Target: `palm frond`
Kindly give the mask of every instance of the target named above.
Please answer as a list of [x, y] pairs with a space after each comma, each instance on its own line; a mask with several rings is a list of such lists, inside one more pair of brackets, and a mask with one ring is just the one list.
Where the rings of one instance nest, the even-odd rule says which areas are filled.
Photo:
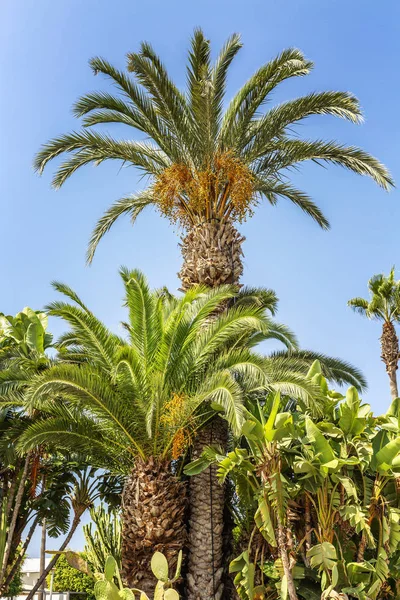
[[87, 263], [90, 264], [92, 261], [98, 245], [103, 236], [109, 231], [119, 217], [125, 214], [129, 214], [132, 225], [143, 209], [150, 205], [154, 204], [155, 200], [150, 188], [138, 194], [134, 194], [120, 199], [111, 206], [98, 221], [93, 231], [90, 239], [86, 256]]
[[248, 135], [245, 141], [246, 145], [245, 155], [249, 161], [257, 159], [264, 153], [266, 145], [273, 140], [287, 134], [287, 128], [302, 120], [312, 115], [329, 115], [346, 119], [354, 123], [362, 123], [362, 114], [358, 99], [348, 92], [329, 92], [312, 93], [278, 105], [269, 110], [266, 115], [252, 122]]
[[330, 228], [329, 222], [325, 216], [319, 208], [311, 199], [307, 194], [286, 183], [268, 178], [265, 179], [259, 178], [256, 181], [256, 191], [267, 199], [272, 205], [276, 205], [279, 197], [285, 198], [289, 200], [298, 207], [315, 221], [316, 221], [321, 228], [326, 230]]
[[97, 165], [106, 160], [119, 160], [130, 164], [142, 169], [148, 174], [155, 175], [168, 166], [169, 162], [166, 156], [158, 147], [142, 142], [133, 142], [116, 140], [110, 136], [87, 130], [88, 131], [75, 132], [55, 138], [43, 146], [35, 158], [34, 167], [41, 174], [47, 163], [63, 153], [73, 153], [71, 157], [59, 166], [53, 179], [53, 186], [57, 189], [80, 167], [93, 162]]
[[342, 385], [350, 385], [354, 386], [360, 391], [367, 389], [367, 382], [362, 372], [356, 367], [348, 362], [338, 358], [328, 356], [322, 353], [306, 350], [298, 350], [296, 351], [274, 351], [268, 358], [277, 365], [279, 365], [294, 372], [306, 375], [309, 369], [316, 359], [320, 362], [323, 375], [330, 381]]
[[275, 87], [288, 78], [307, 75], [313, 66], [298, 49], [290, 48], [280, 53], [277, 57], [261, 67], [246, 83], [239, 91], [228, 106], [222, 123], [220, 135], [221, 145], [236, 148], [241, 151], [246, 143], [246, 136], [247, 130], [251, 125], [252, 120], [258, 110]]
[[270, 175], [279, 171], [291, 168], [301, 162], [311, 160], [317, 163], [322, 162], [332, 163], [346, 168], [358, 174], [370, 176], [379, 185], [386, 190], [395, 185], [386, 167], [378, 160], [363, 150], [353, 146], [345, 146], [332, 141], [283, 139], [277, 141], [274, 146], [265, 148], [266, 157], [260, 161], [256, 169], [258, 174]]

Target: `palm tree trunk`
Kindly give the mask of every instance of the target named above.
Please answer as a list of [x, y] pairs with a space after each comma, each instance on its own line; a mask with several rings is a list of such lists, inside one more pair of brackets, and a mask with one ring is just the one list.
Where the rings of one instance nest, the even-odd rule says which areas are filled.
[[127, 586], [141, 589], [151, 598], [157, 581], [151, 571], [150, 565], [151, 557], [155, 551], [163, 552], [167, 558], [171, 571], [175, 568], [179, 551], [186, 544], [186, 537], [185, 516], [187, 504], [186, 485], [178, 480], [172, 472], [170, 462], [151, 458], [146, 461], [137, 461], [134, 469], [125, 484], [123, 493], [122, 532], [122, 577]]
[[19, 568], [26, 554], [27, 549], [34, 533], [39, 522], [39, 517], [37, 514], [32, 523], [24, 542], [12, 567], [8, 574], [3, 586], [0, 589], [0, 596], [4, 596], [8, 588]]
[[182, 240], [181, 249], [184, 261], [179, 276], [181, 280], [183, 289], [187, 290], [195, 284], [200, 284], [210, 287], [215, 287], [224, 284], [237, 284], [243, 271], [242, 258], [243, 254], [241, 246], [245, 238], [241, 236], [230, 221], [223, 221], [211, 220], [194, 226]]
[[49, 563], [39, 577], [36, 583], [32, 589], [27, 596], [25, 600], [32, 600], [35, 594], [41, 586], [45, 581], [47, 576], [51, 571], [56, 564], [61, 554], [68, 546], [81, 520], [82, 515], [85, 509], [79, 510], [81, 511], [76, 511], [69, 533], [60, 547], [58, 553], [54, 555], [53, 559]]
[[[225, 577], [223, 562], [224, 558], [224, 549], [228, 548], [227, 536], [223, 534], [224, 524], [225, 489], [217, 480], [215, 466], [200, 474], [190, 478], [190, 486], [189, 559], [187, 581], [188, 596], [190, 600], [208, 600], [212, 598], [218, 600], [222, 597]], [[227, 284], [239, 285], [239, 280], [243, 271], [242, 258], [243, 254], [241, 246], [245, 238], [241, 236], [230, 221], [209, 220], [193, 227], [182, 240], [181, 249], [184, 261], [179, 275], [184, 291], [195, 285], [199, 284], [211, 287]], [[198, 457], [211, 439], [225, 450], [227, 441], [227, 428], [222, 432], [221, 418], [207, 426], [200, 432], [195, 441], [193, 456]]]
[[[216, 475], [216, 466], [214, 465], [197, 475], [190, 478], [189, 562], [187, 580], [188, 600], [220, 600], [223, 592], [223, 550], [224, 506], [225, 489], [219, 482]], [[205, 447], [213, 444], [225, 448], [227, 441], [227, 424], [217, 416], [205, 427], [199, 433], [195, 441], [192, 458], [196, 459], [201, 453]]]
[[389, 321], [385, 321], [382, 328], [381, 345], [381, 356], [382, 360], [385, 364], [387, 373], [389, 377], [390, 389], [392, 400], [398, 398], [397, 372], [399, 356], [399, 341], [393, 323]]
[[18, 516], [21, 505], [28, 474], [31, 455], [29, 453], [26, 457], [23, 470], [15, 499], [10, 526], [8, 532], [5, 550], [3, 558], [3, 562], [0, 574], [0, 586], [2, 586], [5, 578], [5, 575], [12, 547], [13, 538]]

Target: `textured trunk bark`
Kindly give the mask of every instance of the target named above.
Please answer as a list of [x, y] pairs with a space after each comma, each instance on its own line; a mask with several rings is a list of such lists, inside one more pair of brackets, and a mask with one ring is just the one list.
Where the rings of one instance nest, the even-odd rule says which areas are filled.
[[389, 377], [390, 389], [392, 400], [398, 398], [397, 372], [399, 356], [399, 343], [395, 328], [392, 322], [384, 322], [382, 330], [381, 343], [381, 356], [382, 360], [385, 364], [387, 373]]
[[[189, 562], [187, 580], [188, 600], [219, 600], [223, 592], [223, 552], [224, 548], [223, 537], [225, 493], [224, 486], [220, 484], [216, 476], [216, 466], [212, 466], [200, 474], [190, 478]], [[216, 416], [210, 423], [200, 431], [194, 443], [193, 454], [194, 459], [200, 455], [205, 446], [214, 444], [225, 448], [227, 441], [227, 427], [225, 422]]]
[[[43, 583], [44, 583], [47, 576], [56, 564], [61, 554], [56, 554], [45, 569], [38, 579], [36, 583], [32, 589], [27, 596], [25, 600], [32, 600], [34, 596]], [[81, 520], [82, 515], [85, 509], [75, 514], [72, 525], [68, 534], [61, 546], [60, 545], [59, 551], [60, 553], [64, 551], [68, 546]]]
[[187, 504], [186, 485], [178, 480], [171, 471], [169, 461], [159, 461], [151, 458], [147, 461], [137, 461], [135, 468], [126, 482], [123, 494], [122, 562], [122, 577], [127, 586], [141, 589], [152, 598], [155, 589], [156, 580], [151, 571], [150, 564], [151, 558], [155, 551], [163, 552], [167, 557], [171, 572], [174, 572], [179, 551], [185, 545], [187, 536], [185, 524], [185, 515]]
[[237, 284], [243, 271], [242, 259], [243, 253], [241, 248], [244, 238], [229, 221], [223, 222], [213, 220], [194, 226], [182, 240], [181, 248], [184, 261], [179, 276], [182, 283], [182, 287], [185, 291], [197, 283], [210, 287], [214, 287], [224, 284]]
[[[225, 488], [219, 484], [215, 474], [216, 469], [212, 467], [203, 473], [190, 478], [189, 560], [187, 582], [188, 599], [208, 600], [212, 598], [218, 600], [222, 597], [225, 578], [229, 577], [224, 561], [228, 563], [227, 555], [230, 544], [231, 531], [226, 526], [224, 535], [224, 524], [229, 525], [223, 515], [226, 504]], [[182, 284], [182, 289], [186, 290], [198, 283], [212, 288], [225, 284], [239, 285], [239, 280], [243, 271], [242, 258], [243, 254], [241, 246], [245, 238], [241, 236], [231, 222], [211, 220], [193, 227], [182, 241], [181, 245], [184, 262], [179, 274]], [[217, 430], [225, 425], [216, 426], [217, 421], [203, 428], [196, 440], [193, 453], [194, 457], [199, 456], [205, 446], [210, 444], [210, 439], [225, 448], [227, 437], [226, 427], [219, 441]]]

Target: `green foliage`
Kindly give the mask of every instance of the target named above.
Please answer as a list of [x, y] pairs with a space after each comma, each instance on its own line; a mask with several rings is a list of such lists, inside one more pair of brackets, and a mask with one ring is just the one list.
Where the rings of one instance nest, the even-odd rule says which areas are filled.
[[22, 568], [22, 564], [21, 564], [8, 587], [7, 592], [4, 597], [12, 597], [20, 595], [23, 590], [23, 585], [21, 569]]
[[[144, 41], [138, 51], [128, 55], [128, 73], [120, 71], [103, 58], [93, 58], [90, 63], [94, 74], [102, 74], [116, 87], [117, 93], [93, 92], [81, 97], [74, 106], [75, 117], [82, 118], [83, 129], [53, 139], [43, 146], [35, 158], [34, 167], [41, 173], [48, 162], [62, 155], [68, 155], [58, 168], [53, 180], [54, 187], [59, 188], [78, 168], [92, 163], [97, 165], [107, 160], [116, 160], [128, 165], [134, 165], [150, 177], [150, 185], [146, 190], [118, 200], [100, 219], [92, 235], [87, 256], [90, 263], [101, 238], [121, 215], [129, 215], [133, 223], [146, 206], [155, 205], [170, 218], [177, 218], [185, 227], [196, 225], [207, 219], [240, 219], [251, 214], [261, 197], [274, 206], [282, 197], [295, 204], [326, 230], [329, 226], [328, 220], [307, 194], [290, 184], [288, 173], [307, 161], [340, 165], [356, 173], [369, 176], [385, 189], [389, 189], [393, 182], [385, 166], [362, 149], [330, 141], [299, 139], [296, 135], [296, 126], [312, 115], [330, 115], [357, 123], [363, 121], [359, 101], [349, 92], [331, 91], [311, 93], [273, 107], [270, 101], [275, 88], [286, 80], [309, 74], [313, 65], [298, 49], [288, 48], [257, 70], [228, 103], [226, 96], [226, 78], [232, 62], [241, 47], [239, 35], [233, 35], [226, 42], [215, 62], [211, 64], [211, 46], [201, 30], [195, 29], [188, 57], [186, 91], [179, 90], [171, 80], [163, 63], [149, 44]], [[217, 169], [222, 157], [228, 158], [246, 171], [250, 185], [243, 206], [238, 210], [233, 187]], [[167, 180], [170, 166], [185, 172], [190, 185], [173, 194], [171, 207], [164, 212], [154, 185], [164, 175]], [[94, 126], [118, 122], [150, 140], [145, 142], [119, 139], [95, 130]], [[214, 193], [208, 192], [203, 202], [194, 202], [190, 192], [193, 186], [197, 189], [204, 173], [215, 177]]]
[[[398, 402], [394, 402], [386, 415], [374, 417], [368, 404], [363, 404], [355, 388], [349, 388], [345, 396], [330, 391], [321, 373], [321, 366], [317, 362], [309, 371], [309, 378], [320, 386], [322, 407], [305, 408], [299, 403], [286, 410], [286, 401], [279, 393], [249, 407], [238, 446], [225, 455], [215, 448], [207, 448], [194, 464], [195, 470], [212, 462], [216, 463], [218, 475], [222, 482], [228, 473], [235, 483], [237, 496], [253, 507], [252, 533], [246, 549], [230, 564], [240, 597], [244, 600], [253, 600], [260, 592], [268, 596], [273, 589], [281, 598], [292, 597], [290, 583], [299, 597], [315, 599], [317, 593], [323, 598], [356, 598], [360, 600], [383, 598], [385, 593], [398, 593], [400, 578], [395, 566], [400, 550], [400, 497], [398, 491], [398, 477], [400, 473], [400, 438]], [[190, 475], [194, 463], [185, 470]], [[264, 540], [254, 535], [258, 529]]]
[[[289, 348], [296, 345], [291, 332], [271, 319], [268, 312], [275, 309], [274, 297], [262, 290], [258, 293], [252, 290], [247, 295], [230, 286], [212, 290], [196, 286], [179, 299], [161, 291], [150, 291], [143, 273], [121, 269], [125, 290], [125, 299], [129, 320], [125, 325], [129, 337], [127, 341], [110, 332], [89, 310], [73, 291], [65, 285], [55, 284], [56, 288], [75, 303], [56, 301], [49, 306], [49, 314], [63, 318], [72, 328], [57, 343], [61, 361], [34, 380], [25, 397], [25, 405], [30, 410], [38, 408], [45, 417], [32, 424], [20, 437], [20, 448], [26, 450], [41, 444], [84, 453], [92, 463], [120, 474], [130, 471], [137, 456], [177, 457], [185, 450], [193, 431], [217, 409], [227, 420], [235, 433], [239, 433], [244, 421], [244, 396], [263, 388], [277, 388], [302, 399], [305, 404], [310, 403], [317, 388], [302, 375], [291, 370], [291, 355], [270, 360], [259, 355], [250, 349], [254, 343], [266, 339], [284, 339]], [[233, 297], [238, 300], [230, 309], [215, 316], [217, 310]], [[178, 433], [184, 444], [179, 447], [176, 442]]]
[[393, 266], [388, 276], [382, 274], [378, 274], [374, 276], [369, 280], [368, 285], [370, 296], [369, 300], [358, 297], [349, 300], [348, 305], [356, 312], [370, 319], [376, 319], [388, 322], [400, 322], [400, 281], [395, 281], [395, 270]]
[[[72, 591], [87, 594], [87, 600], [95, 600], [94, 589], [94, 581], [91, 576], [78, 570], [69, 564], [65, 556], [61, 555], [58, 560], [54, 569], [53, 591], [57, 592]], [[50, 587], [50, 576], [47, 577], [47, 587]]]
[[[104, 571], [94, 575], [90, 572], [87, 562], [80, 560], [78, 553], [68, 552], [64, 552], [62, 558], [73, 570], [78, 569], [78, 573], [86, 575], [88, 572], [92, 585], [94, 584], [94, 595], [97, 600], [135, 600], [135, 594], [139, 594], [140, 600], [148, 600], [147, 595], [142, 591], [135, 589], [124, 588], [121, 579], [118, 566], [116, 560], [111, 556], [107, 556], [104, 567]], [[158, 580], [155, 587], [154, 600], [179, 600], [179, 595], [173, 587], [174, 583], [180, 578], [182, 561], [182, 551], [179, 552], [175, 574], [170, 578], [168, 563], [166, 558], [161, 552], [155, 552], [151, 561], [151, 568], [154, 575]], [[96, 583], [93, 582], [97, 579]]]
[[34, 311], [28, 307], [26, 307], [14, 317], [5, 315], [0, 312], [0, 351], [3, 355], [13, 346], [17, 346], [24, 356], [29, 357], [31, 353], [39, 356], [43, 355], [46, 349], [51, 345], [52, 337], [47, 331], [47, 317], [45, 313], [38, 311]]

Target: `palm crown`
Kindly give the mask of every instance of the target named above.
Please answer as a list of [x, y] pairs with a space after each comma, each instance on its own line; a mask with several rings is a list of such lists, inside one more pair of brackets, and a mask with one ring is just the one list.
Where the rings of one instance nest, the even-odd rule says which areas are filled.
[[[308, 160], [338, 164], [357, 173], [370, 176], [386, 190], [394, 183], [384, 165], [361, 149], [331, 141], [300, 139], [292, 135], [294, 125], [311, 115], [328, 114], [358, 123], [363, 119], [358, 100], [348, 92], [326, 92], [312, 93], [271, 108], [263, 115], [260, 111], [275, 88], [286, 79], [308, 75], [313, 65], [299, 50], [290, 48], [259, 68], [236, 94], [224, 110], [227, 75], [232, 62], [241, 47], [240, 37], [235, 34], [228, 39], [213, 65], [210, 56], [210, 44], [200, 29], [196, 30], [191, 41], [187, 71], [187, 87], [185, 92], [180, 91], [171, 80], [162, 62], [148, 43], [142, 43], [140, 52], [128, 54], [128, 69], [134, 77], [121, 72], [102, 58], [94, 58], [89, 62], [95, 74], [102, 73], [114, 83], [119, 93], [95, 92], [81, 97], [74, 106], [74, 115], [83, 118], [83, 130], [58, 137], [45, 144], [35, 158], [35, 168], [41, 173], [49, 161], [64, 153], [72, 154], [57, 170], [52, 184], [58, 188], [80, 167], [90, 163], [99, 164], [105, 160], [115, 159], [137, 167], [150, 177], [150, 185], [145, 191], [117, 200], [98, 222], [91, 239], [87, 255], [90, 263], [99, 241], [120, 215], [129, 214], [132, 222], [147, 205], [155, 205], [164, 215], [188, 229], [210, 220], [240, 221], [250, 215], [260, 198], [264, 198], [274, 205], [282, 197], [290, 200], [313, 218], [323, 228], [330, 227], [327, 219], [307, 195], [294, 187], [286, 177], [287, 171]], [[121, 140], [94, 130], [92, 126], [106, 123], [122, 123], [145, 135], [150, 141]]]
[[[111, 333], [87, 308], [74, 292], [64, 285], [56, 283], [56, 288], [73, 300], [74, 304], [56, 301], [49, 307], [50, 314], [62, 317], [72, 328], [58, 342], [62, 362], [36, 378], [26, 396], [28, 406], [39, 408], [48, 416], [33, 425], [22, 438], [29, 447], [44, 443], [54, 443], [59, 447], [79, 449], [91, 456], [94, 464], [124, 471], [131, 469], [135, 458], [157, 457], [161, 459], [177, 457], [197, 427], [213, 414], [213, 409], [222, 411], [236, 432], [240, 429], [243, 411], [243, 393], [268, 386], [271, 381], [263, 358], [248, 348], [253, 338], [276, 338], [293, 347], [293, 335], [285, 327], [274, 322], [266, 313], [267, 306], [273, 310], [276, 299], [272, 292], [238, 291], [228, 286], [215, 290], [196, 287], [178, 300], [163, 290], [151, 292], [141, 272], [122, 270], [130, 321], [124, 324], [130, 337], [127, 341]], [[289, 375], [285, 382], [286, 390], [297, 391], [301, 389], [301, 378]], [[233, 297], [236, 305], [214, 319], [216, 309]], [[280, 375], [286, 370], [280, 366]]]
[[358, 297], [349, 300], [348, 304], [353, 310], [370, 319], [375, 319], [383, 322], [382, 328], [381, 343], [381, 356], [382, 360], [385, 364], [389, 378], [392, 400], [398, 398], [397, 372], [399, 356], [399, 341], [395, 330], [394, 323], [400, 321], [400, 281], [395, 281], [395, 270], [394, 266], [387, 277], [383, 274], [379, 274], [372, 277], [369, 281], [368, 285], [370, 293], [370, 300]]
[[375, 275], [369, 280], [368, 285], [370, 296], [369, 300], [359, 297], [349, 300], [348, 304], [356, 312], [370, 319], [376, 319], [388, 322], [400, 321], [400, 281], [395, 281], [395, 270], [393, 266], [388, 276], [381, 274]]

